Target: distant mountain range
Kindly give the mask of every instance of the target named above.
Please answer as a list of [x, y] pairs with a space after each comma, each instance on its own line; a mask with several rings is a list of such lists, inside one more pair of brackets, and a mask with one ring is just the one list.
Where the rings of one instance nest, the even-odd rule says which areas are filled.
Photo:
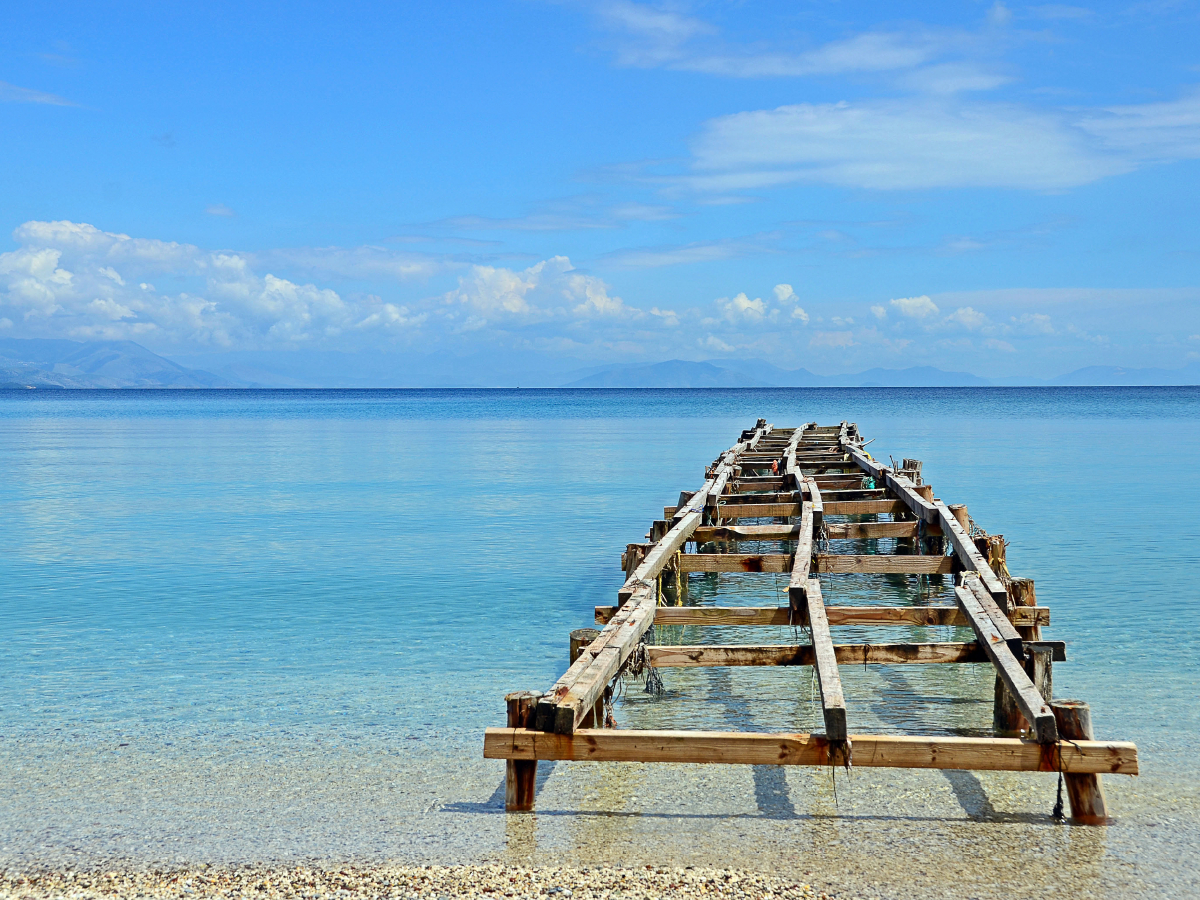
[[64, 340], [16, 339], [0, 339], [0, 388], [48, 388], [53, 389], [155, 387], [198, 388], [229, 387], [231, 382], [205, 371], [187, 368], [158, 355], [131, 341], [79, 342]]
[[[1179, 370], [1090, 366], [1049, 380], [1021, 377], [989, 379], [964, 372], [949, 372], [929, 366], [895, 369], [875, 368], [852, 374], [821, 376], [803, 368], [787, 370], [760, 359], [719, 358], [702, 361], [671, 360], [652, 364], [611, 364], [564, 373], [503, 370], [485, 360], [456, 358], [447, 354], [349, 353], [330, 351], [238, 351], [185, 356], [174, 362], [130, 341], [77, 341], [0, 338], [0, 388], [99, 388], [358, 387], [506, 386], [595, 388], [840, 387], [883, 387], [1200, 385], [1200, 363]], [[472, 377], [472, 372], [489, 372], [486, 378]]]

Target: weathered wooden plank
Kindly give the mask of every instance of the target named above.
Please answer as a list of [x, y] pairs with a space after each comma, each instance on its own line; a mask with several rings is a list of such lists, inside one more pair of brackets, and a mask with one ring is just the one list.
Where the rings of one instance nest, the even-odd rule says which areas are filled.
[[908, 477], [896, 474], [892, 470], [884, 468], [884, 481], [888, 488], [903, 501], [914, 515], [928, 523], [936, 522], [938, 518], [937, 510], [933, 503], [917, 492], [916, 487]]
[[825, 515], [853, 515], [876, 514], [893, 514], [907, 512], [908, 508], [901, 500], [851, 500], [849, 501], [832, 501], [825, 504]]
[[789, 483], [785, 475], [768, 475], [766, 476], [743, 476], [733, 479], [730, 483], [731, 490], [736, 493], [747, 490], [759, 490], [784, 489]]
[[776, 540], [795, 540], [800, 532], [800, 524], [744, 525], [702, 526], [697, 528], [693, 534], [692, 539], [700, 544], [712, 541], [753, 541]]
[[796, 516], [800, 514], [800, 503], [765, 503], [761, 504], [727, 503], [718, 507], [719, 516], [723, 519], [730, 519], [760, 517], [785, 517]]
[[887, 467], [873, 460], [858, 445], [850, 444], [845, 447], [852, 460], [858, 468], [875, 478], [880, 479]]
[[793, 558], [793, 563], [788, 591], [790, 609], [797, 612], [803, 609], [806, 599], [813, 548], [814, 517], [812, 504], [808, 502], [802, 503], [800, 530], [797, 540], [797, 546]]
[[[881, 606], [826, 606], [826, 614], [831, 626], [853, 625], [876, 626], [945, 626], [970, 627], [970, 621], [958, 607], [942, 606], [885, 607]], [[703, 626], [710, 625], [739, 625], [784, 626], [798, 623], [799, 619], [787, 606], [762, 607], [658, 607], [654, 624]], [[1008, 613], [1015, 626], [1050, 625], [1050, 611], [1048, 607], [1018, 607]], [[595, 621], [601, 624], [606, 624], [619, 609], [615, 606], [595, 606]]]
[[679, 571], [684, 572], [750, 572], [779, 573], [791, 571], [793, 554], [699, 553], [701, 554], [681, 554], [678, 559]]
[[941, 500], [935, 500], [934, 505], [937, 511], [943, 534], [949, 539], [964, 569], [977, 572], [987, 591], [1001, 609], [1007, 609], [1009, 604], [1006, 588], [979, 552], [977, 547], [953, 514]]
[[863, 477], [857, 474], [848, 475], [842, 474], [833, 475], [811, 475], [806, 477], [814, 479], [822, 490], [823, 494], [827, 496], [833, 491], [853, 490], [857, 491], [866, 490], [875, 490], [862, 487]]
[[[713, 477], [675, 516], [672, 527], [656, 544], [618, 592], [618, 601], [625, 606], [602, 630], [600, 636], [585, 649], [549, 693], [539, 701], [535, 716], [537, 728], [551, 728], [560, 733], [571, 733], [592, 710], [610, 681], [618, 672], [644, 633], [653, 625], [658, 593], [656, 579], [670, 559], [682, 548], [702, 519], [704, 506], [709, 495], [718, 496], [731, 476], [737, 456], [750, 445], [743, 440], [723, 454]], [[760, 420], [753, 435], [756, 440], [770, 427]]]
[[[913, 521], [892, 521], [888, 522], [825, 523], [825, 536], [829, 539], [866, 539], [889, 538], [915, 538], [920, 534], [918, 522]], [[940, 535], [940, 526], [926, 526], [924, 535]]]
[[843, 741], [847, 738], [847, 715], [834, 646], [831, 637], [819, 580], [810, 578], [806, 596], [806, 613], [814, 654], [814, 666], [819, 684], [826, 735], [830, 740]]
[[636, 585], [651, 581], [658, 576], [673, 557], [691, 537], [695, 530], [702, 520], [702, 513], [693, 512], [682, 518], [677, 520], [668, 532], [651, 550], [646, 557], [618, 592], [618, 600], [621, 604], [631, 595]]
[[818, 554], [816, 558], [815, 571], [822, 573], [849, 574], [911, 574], [915, 575], [948, 574], [953, 571], [953, 561], [950, 557], [933, 555], [885, 555]]
[[889, 499], [887, 490], [881, 488], [864, 488], [857, 486], [846, 488], [835, 488], [822, 484], [816, 484], [821, 491], [822, 497], [825, 502], [844, 500]]
[[787, 503], [798, 502], [800, 498], [797, 491], [765, 492], [755, 492], [740, 491], [736, 492], [726, 492], [721, 499], [723, 503], [733, 502], [738, 503]]
[[821, 490], [816, 481], [810, 478], [806, 478], [807, 492], [809, 497], [812, 509], [813, 524], [815, 528], [820, 528], [823, 520], [825, 508]]
[[986, 614], [991, 618], [1001, 637], [1008, 646], [1011, 653], [1020, 661], [1023, 657], [1022, 643], [1023, 639], [1012, 624], [1007, 615], [992, 599], [984, 588], [980, 579], [972, 574], [965, 574], [963, 585], [971, 590]]
[[[495, 759], [693, 763], [824, 766], [843, 762], [837, 747], [825, 736], [795, 733], [660, 731], [612, 729], [581, 730], [571, 737], [524, 729], [490, 728], [485, 731], [484, 757]], [[854, 766], [864, 768], [908, 768], [1062, 772], [1069, 774], [1104, 773], [1138, 775], [1138, 751], [1132, 742], [1078, 741], [1047, 745], [1015, 738], [866, 735], [850, 734]]]
[[[813, 650], [811, 645], [713, 645], [647, 646], [652, 665], [665, 668], [678, 667], [751, 666], [809, 666], [813, 664]], [[989, 662], [989, 656], [977, 642], [840, 644], [834, 646], [837, 663], [847, 665], [975, 663]]]
[[960, 607], [970, 620], [979, 641], [1031, 727], [1039, 742], [1044, 743], [1057, 741], [1058, 737], [1054, 714], [1048, 703], [1040, 694], [1005, 642], [996, 624], [980, 603], [973, 591], [965, 587], [957, 587], [956, 594]]
[[[653, 625], [657, 599], [657, 591], [654, 585], [639, 584], [631, 598], [605, 627], [598, 638], [569, 669], [568, 674], [581, 663], [588, 663], [574, 679], [564, 684], [562, 678], [548, 697], [554, 707], [552, 729], [559, 733], [572, 733], [585, 715], [589, 715], [610, 681], [615, 677], [645, 632]], [[539, 710], [538, 727], [544, 725]]]
[[[799, 534], [800, 524], [779, 523], [764, 525], [699, 526], [691, 539], [701, 543], [718, 540], [734, 541], [741, 540], [795, 540]], [[918, 536], [918, 523], [914, 521], [883, 521], [885, 522], [824, 523], [826, 538], [833, 539], [912, 538]], [[940, 525], [925, 526], [924, 535], [929, 536], [941, 536]], [[830, 504], [825, 503], [827, 515]]]

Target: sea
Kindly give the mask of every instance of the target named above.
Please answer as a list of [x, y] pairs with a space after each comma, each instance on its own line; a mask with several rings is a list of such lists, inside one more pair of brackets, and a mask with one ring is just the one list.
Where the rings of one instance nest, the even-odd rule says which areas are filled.
[[[943, 891], [946, 860], [1006, 871], [1006, 896], [1037, 895], [1067, 866], [1102, 896], [1135, 896], [1144, 889], [1200, 896], [1200, 578], [1200, 387], [924, 389], [0, 391], [0, 867], [338, 861], [735, 864], [799, 872], [820, 884], [873, 883], [880, 896]], [[1067, 641], [1067, 661], [1054, 664], [1054, 694], [1089, 701], [1098, 738], [1137, 742], [1142, 775], [1105, 778], [1115, 825], [1083, 830], [1049, 818], [1057, 787], [1053, 774], [795, 770], [755, 767], [542, 763], [536, 816], [503, 813], [503, 762], [482, 759], [483, 729], [504, 724], [505, 692], [547, 689], [567, 666], [569, 631], [594, 625], [594, 607], [615, 602], [625, 544], [644, 541], [651, 521], [704, 480], [704, 468], [760, 417], [778, 426], [855, 421], [877, 459], [917, 457], [937, 495], [1007, 541], [1011, 574], [1035, 579], [1038, 601], [1052, 610], [1046, 639]], [[627, 680], [613, 711], [623, 727], [795, 731], [821, 728], [811, 669], [664, 670], [662, 694]], [[851, 732], [986, 734], [991, 724], [993, 672], [976, 665], [860, 667], [844, 673]], [[856, 602], [953, 602], [949, 580], [826, 575], [827, 589]], [[770, 605], [786, 595], [786, 575], [692, 575], [691, 601]], [[657, 642], [804, 642], [791, 628], [658, 629]], [[834, 629], [835, 640], [967, 640], [959, 628]], [[973, 889], [987, 897], [995, 878], [980, 876]]]

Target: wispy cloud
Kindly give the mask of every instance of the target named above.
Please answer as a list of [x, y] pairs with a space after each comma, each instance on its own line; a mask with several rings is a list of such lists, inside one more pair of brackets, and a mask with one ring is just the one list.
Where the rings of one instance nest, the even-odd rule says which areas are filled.
[[430, 223], [429, 227], [471, 232], [506, 231], [549, 232], [620, 228], [636, 222], [656, 222], [677, 218], [678, 214], [672, 207], [661, 204], [648, 204], [635, 201], [607, 202], [595, 196], [566, 198], [548, 203], [526, 215], [510, 217], [492, 217], [476, 215], [457, 216]]
[[0, 101], [7, 102], [42, 104], [60, 106], [76, 106], [77, 104], [58, 95], [33, 89], [20, 87], [6, 82], [0, 82]]
[[758, 188], [807, 181], [886, 190], [979, 186], [1048, 190], [1076, 186], [1135, 168], [1133, 161], [1105, 150], [1060, 115], [1011, 104], [942, 102], [921, 98], [901, 98], [850, 103], [794, 105], [718, 117], [707, 122], [693, 144], [693, 174], [683, 181], [700, 190], [721, 191]]
[[1134, 105], [1114, 106], [1086, 113], [1080, 121], [1081, 128], [1100, 139], [1107, 146], [1131, 158], [1152, 161], [1167, 161], [1200, 157], [1200, 88], [1193, 88], [1177, 100]]
[[221, 203], [209, 205], [205, 210], [206, 214], [218, 217], [236, 217], [237, 213], [228, 205]]
[[649, 268], [716, 261], [775, 252], [777, 243], [781, 236], [777, 231], [748, 237], [713, 241], [701, 241], [678, 245], [628, 248], [605, 254], [604, 259], [614, 265], [625, 268]]
[[781, 47], [731, 44], [721, 38], [719, 29], [707, 21], [673, 10], [619, 0], [599, 4], [594, 8], [602, 23], [617, 36], [614, 45], [618, 65], [648, 68], [658, 67], [740, 78], [786, 77], [896, 71], [921, 66], [962, 42], [962, 35], [940, 34], [929, 31], [911, 33], [876, 31], [861, 33], [813, 47], [789, 49]]

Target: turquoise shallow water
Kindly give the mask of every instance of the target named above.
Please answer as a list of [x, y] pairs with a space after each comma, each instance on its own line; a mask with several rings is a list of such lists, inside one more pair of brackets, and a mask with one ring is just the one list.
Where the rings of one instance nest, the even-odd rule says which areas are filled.
[[[1200, 389], [1088, 389], [638, 391], [18, 392], [0, 394], [0, 652], [1, 860], [70, 852], [160, 857], [167, 851], [116, 843], [106, 817], [130, 814], [129, 789], [180, 833], [207, 791], [216, 806], [253, 795], [275, 815], [281, 804], [229, 772], [291, 758], [293, 782], [320, 768], [320, 815], [296, 801], [288, 814], [331, 853], [365, 851], [358, 825], [337, 830], [372, 784], [407, 773], [428, 786], [428, 808], [495, 809], [496, 766], [478, 760], [482, 728], [502, 722], [505, 691], [549, 686], [565, 666], [567, 631], [591, 624], [591, 607], [611, 601], [621, 580], [619, 555], [684, 487], [698, 487], [706, 464], [760, 415], [779, 425], [856, 420], [876, 456], [917, 456], [940, 497], [967, 504], [981, 526], [1007, 536], [1011, 572], [1032, 577], [1054, 620], [1046, 638], [1068, 640], [1070, 661], [1055, 666], [1056, 694], [1090, 700], [1099, 735], [1138, 741], [1148, 775], [1183, 784], [1195, 778], [1200, 716], [1191, 698], [1200, 679], [1200, 613], [1195, 582], [1200, 481], [1190, 469], [1200, 447]], [[816, 728], [807, 673], [707, 670], [668, 673], [663, 701], [630, 690], [617, 718], [637, 727]], [[991, 674], [966, 666], [861, 670], [846, 675], [851, 714], [863, 730], [977, 732], [990, 722]], [[776, 601], [771, 576], [722, 576], [721, 589], [756, 605]], [[183, 835], [174, 851], [221, 853], [226, 844]], [[275, 843], [244, 836], [240, 853], [287, 856]], [[409, 821], [406, 841], [428, 832], [436, 857], [441, 825]], [[754, 639], [788, 641], [786, 629], [761, 629]], [[366, 772], [351, 788], [327, 773]], [[941, 629], [913, 639], [959, 639]], [[393, 768], [367, 776], [385, 758]]]

